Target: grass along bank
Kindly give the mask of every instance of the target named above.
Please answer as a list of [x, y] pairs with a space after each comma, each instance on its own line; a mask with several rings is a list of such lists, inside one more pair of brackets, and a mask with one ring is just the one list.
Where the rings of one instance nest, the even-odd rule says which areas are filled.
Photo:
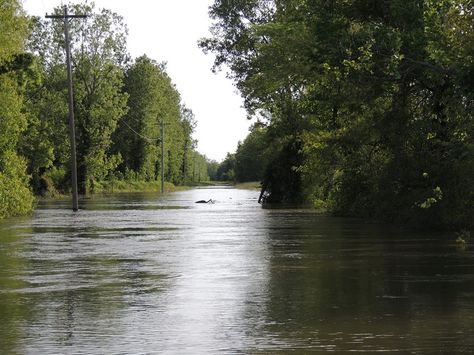
[[[94, 193], [115, 193], [138, 192], [161, 192], [161, 181], [142, 181], [132, 180], [134, 181], [126, 180], [107, 180], [96, 184], [94, 187]], [[187, 188], [182, 186], [177, 186], [169, 182], [164, 182], [164, 192], [172, 192], [185, 189]]]

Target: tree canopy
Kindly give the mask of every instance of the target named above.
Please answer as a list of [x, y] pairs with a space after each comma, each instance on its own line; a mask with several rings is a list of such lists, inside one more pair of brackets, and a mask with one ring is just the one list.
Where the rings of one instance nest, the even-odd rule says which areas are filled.
[[[107, 9], [97, 9], [94, 3], [89, 3], [68, 5], [68, 13], [88, 15], [86, 19], [69, 19], [74, 89], [74, 108], [76, 120], [77, 155], [80, 193], [86, 194], [101, 190], [108, 181], [158, 181], [164, 170], [166, 181], [177, 184], [208, 180], [206, 157], [198, 153], [192, 136], [196, 123], [193, 112], [181, 102], [180, 95], [166, 71], [165, 65], [145, 56], [132, 60], [127, 49], [127, 27], [122, 17]], [[64, 44], [64, 21], [26, 17], [18, 0], [3, 1], [0, 10], [0, 218], [29, 212], [33, 206], [33, 194], [55, 194], [70, 190], [70, 157], [67, 122], [67, 83]], [[160, 123], [165, 123], [164, 156], [165, 165], [161, 167], [161, 148]], [[58, 7], [53, 13], [61, 15], [65, 9]]]
[[268, 202], [296, 202], [309, 201], [342, 214], [413, 222], [424, 225], [457, 227], [471, 225], [474, 218], [473, 89], [473, 5], [471, 0], [432, 1], [428, 0], [392, 1], [256, 0], [232, 1], [216, 0], [209, 11], [213, 20], [212, 37], [201, 41], [201, 48], [216, 54], [215, 67], [226, 65], [244, 98], [248, 114], [266, 125], [266, 137], [273, 148], [272, 161], [268, 164], [263, 182]]
[[31, 62], [29, 57], [23, 55], [23, 48], [27, 33], [27, 21], [23, 13], [19, 2], [15, 0], [5, 0], [0, 7], [0, 218], [27, 212], [32, 209], [33, 197], [29, 189], [29, 181], [26, 171], [26, 164], [24, 159], [18, 155], [18, 149], [20, 136], [27, 126], [27, 116], [24, 112], [24, 106], [23, 93], [30, 78], [28, 73]]

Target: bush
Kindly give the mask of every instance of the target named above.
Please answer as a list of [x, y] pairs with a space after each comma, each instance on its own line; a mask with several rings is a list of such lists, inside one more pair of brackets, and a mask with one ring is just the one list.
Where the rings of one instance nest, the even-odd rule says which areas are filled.
[[7, 151], [1, 156], [2, 168], [3, 172], [0, 171], [0, 219], [12, 216], [24, 215], [32, 211], [34, 199], [33, 195], [28, 187], [28, 182], [29, 178], [26, 174], [26, 165], [24, 160], [11, 151]]

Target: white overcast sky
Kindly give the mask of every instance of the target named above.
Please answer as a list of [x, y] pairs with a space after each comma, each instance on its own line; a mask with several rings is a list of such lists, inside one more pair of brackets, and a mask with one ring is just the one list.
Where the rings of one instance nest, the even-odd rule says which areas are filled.
[[[235, 152], [238, 140], [242, 141], [247, 136], [250, 123], [242, 106], [242, 101], [231, 81], [225, 78], [224, 73], [214, 74], [210, 71], [213, 61], [213, 55], [204, 55], [197, 45], [199, 38], [210, 36], [208, 29], [212, 21], [208, 17], [208, 8], [214, 0], [95, 0], [96, 8], [108, 8], [122, 16], [129, 29], [128, 48], [133, 58], [145, 54], [158, 62], [167, 61], [167, 71], [181, 95], [183, 103], [194, 112], [197, 122], [197, 126], [194, 138], [198, 140], [198, 151], [211, 159], [222, 161], [227, 152]], [[29, 15], [41, 16], [52, 12], [53, 8], [62, 4], [62, 0], [23, 0], [23, 7]]]

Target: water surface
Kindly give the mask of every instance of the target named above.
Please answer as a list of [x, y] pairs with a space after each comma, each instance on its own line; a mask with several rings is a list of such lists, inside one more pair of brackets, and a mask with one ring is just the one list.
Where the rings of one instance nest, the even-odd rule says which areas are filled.
[[[97, 197], [81, 201], [81, 212], [71, 213], [68, 201], [42, 201], [33, 217], [0, 222], [0, 352], [7, 354], [254, 354], [336, 352], [428, 354], [433, 353], [470, 353], [474, 346], [474, 255], [470, 249], [460, 250], [440, 235], [417, 234], [400, 228], [356, 220], [322, 216], [305, 209], [262, 209], [257, 203], [258, 191], [211, 187], [163, 195], [155, 194], [125, 194]], [[195, 204], [194, 200], [215, 199], [216, 204]]]

